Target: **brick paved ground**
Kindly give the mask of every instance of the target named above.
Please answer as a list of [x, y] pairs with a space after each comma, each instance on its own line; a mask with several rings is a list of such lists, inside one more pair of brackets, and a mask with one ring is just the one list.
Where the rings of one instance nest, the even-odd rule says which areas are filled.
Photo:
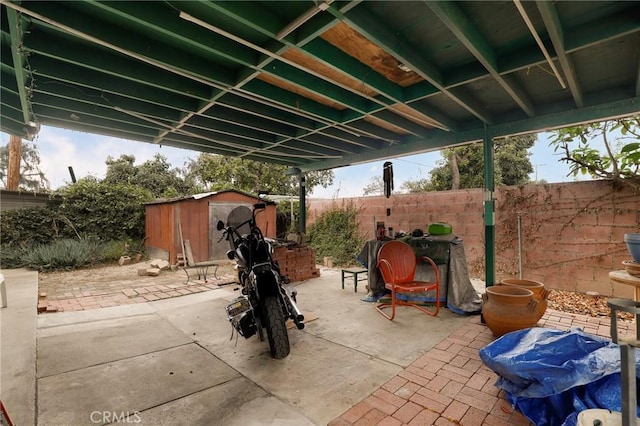
[[[498, 376], [481, 362], [478, 351], [495, 339], [490, 330], [480, 322], [480, 316], [474, 316], [465, 324], [378, 389], [331, 422], [328, 426], [367, 426], [372, 425], [387, 426], [416, 425], [513, 426], [531, 424], [524, 416], [513, 410], [505, 398], [505, 393], [494, 386]], [[581, 327], [584, 331], [604, 337], [609, 337], [610, 318], [595, 318], [548, 310], [537, 325], [566, 331], [573, 327]], [[635, 323], [619, 322], [619, 331], [621, 335], [634, 333]]]
[[212, 290], [236, 281], [231, 267], [220, 267], [216, 275], [219, 279], [214, 278], [214, 267], [208, 271], [207, 283], [202, 276], [199, 280], [196, 271], [191, 270], [189, 281], [183, 269], [163, 271], [159, 276], [138, 276], [137, 270], [149, 267], [144, 263], [122, 266], [43, 274], [39, 274], [39, 299], [38, 310], [45, 313], [94, 309], [136, 303], [141, 303]]

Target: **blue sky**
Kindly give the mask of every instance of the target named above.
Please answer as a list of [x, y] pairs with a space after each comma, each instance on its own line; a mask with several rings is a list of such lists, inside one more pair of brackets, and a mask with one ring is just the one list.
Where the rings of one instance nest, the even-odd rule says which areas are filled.
[[[90, 175], [103, 179], [106, 169], [105, 161], [109, 155], [116, 158], [123, 154], [133, 154], [138, 165], [150, 159], [157, 153], [164, 155], [174, 167], [181, 167], [191, 158], [195, 159], [199, 154], [193, 151], [72, 131], [47, 126], [43, 126], [35, 140], [41, 159], [41, 167], [51, 184], [52, 190], [71, 182], [68, 167], [72, 166], [77, 179]], [[358, 196], [362, 195], [363, 188], [368, 185], [373, 177], [381, 176], [383, 161], [334, 169], [334, 184], [328, 188], [316, 188], [311, 196], [317, 198], [332, 198]], [[558, 161], [558, 157], [548, 145], [548, 133], [539, 133], [537, 142], [531, 150], [531, 161], [537, 171], [537, 179], [543, 179], [550, 183], [574, 181], [574, 177], [567, 177], [568, 171], [567, 165]], [[441, 157], [438, 151], [417, 155], [390, 159], [393, 163], [395, 188], [399, 189], [403, 181], [427, 178], [431, 169], [437, 166], [438, 161]], [[2, 132], [2, 146], [7, 145], [10, 136]], [[532, 181], [536, 179], [536, 171], [531, 176]]]

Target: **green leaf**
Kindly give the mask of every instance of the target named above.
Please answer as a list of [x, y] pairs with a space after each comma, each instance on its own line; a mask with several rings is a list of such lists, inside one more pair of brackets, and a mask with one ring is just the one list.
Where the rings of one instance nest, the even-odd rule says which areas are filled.
[[630, 152], [633, 151], [640, 149], [640, 143], [638, 142], [633, 142], [635, 143], [630, 143], [622, 147], [621, 152], [624, 153]]

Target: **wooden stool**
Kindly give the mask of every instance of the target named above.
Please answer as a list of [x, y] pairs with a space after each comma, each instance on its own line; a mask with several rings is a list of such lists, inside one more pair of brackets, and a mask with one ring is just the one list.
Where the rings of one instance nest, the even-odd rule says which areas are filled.
[[349, 275], [353, 276], [354, 284], [354, 292], [357, 292], [357, 285], [358, 281], [363, 281], [368, 279], [368, 276], [358, 278], [358, 274], [367, 274], [368, 270], [366, 269], [358, 269], [353, 268], [349, 269], [342, 269], [341, 272], [342, 289], [344, 289], [345, 279]]

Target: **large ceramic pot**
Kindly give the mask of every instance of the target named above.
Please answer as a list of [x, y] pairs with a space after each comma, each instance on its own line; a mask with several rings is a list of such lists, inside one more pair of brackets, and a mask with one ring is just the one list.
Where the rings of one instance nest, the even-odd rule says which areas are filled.
[[500, 285], [525, 288], [533, 292], [534, 299], [538, 301], [537, 307], [538, 321], [543, 316], [547, 309], [548, 303], [547, 299], [550, 292], [545, 287], [543, 283], [538, 281], [523, 279], [504, 279], [498, 284]]
[[482, 314], [485, 322], [495, 336], [499, 337], [509, 332], [532, 327], [538, 322], [537, 306], [538, 302], [534, 298], [533, 292], [525, 288], [506, 286], [492, 286], [486, 288], [486, 292], [482, 296]]
[[634, 261], [640, 263], [640, 233], [626, 233], [623, 239], [627, 246], [629, 253], [632, 257]]

